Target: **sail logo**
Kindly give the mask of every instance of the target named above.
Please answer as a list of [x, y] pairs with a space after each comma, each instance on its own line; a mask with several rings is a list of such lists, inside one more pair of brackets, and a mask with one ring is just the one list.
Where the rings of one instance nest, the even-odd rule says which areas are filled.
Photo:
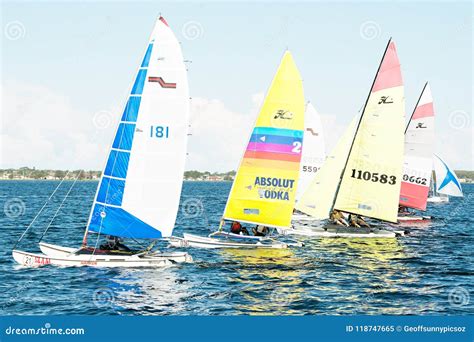
[[288, 201], [290, 200], [289, 191], [294, 188], [295, 179], [285, 179], [273, 177], [256, 177], [254, 185], [256, 188], [258, 185], [258, 194], [261, 199], [267, 199]]
[[306, 131], [310, 132], [312, 136], [318, 136], [320, 135], [316, 132], [315, 131], [313, 128], [306, 128]]
[[420, 128], [427, 128], [427, 126], [422, 126], [425, 124], [423, 122], [419, 122], [415, 128], [417, 129]]
[[378, 104], [392, 104], [393, 102], [393, 98], [392, 98], [388, 96], [381, 96], [380, 100], [379, 100]]
[[277, 111], [274, 116], [273, 119], [277, 119], [290, 120], [293, 118], [293, 113], [289, 111], [280, 109], [280, 110]]
[[163, 88], [170, 88], [175, 89], [177, 85], [176, 83], [166, 82], [164, 81], [162, 77], [157, 77], [149, 76], [148, 78], [148, 82], [154, 82], [159, 83], [159, 85]]
[[264, 186], [270, 186], [284, 188], [293, 188], [295, 180], [293, 179], [285, 179], [273, 177], [258, 177], [257, 175], [254, 185], [257, 186], [257, 185]]

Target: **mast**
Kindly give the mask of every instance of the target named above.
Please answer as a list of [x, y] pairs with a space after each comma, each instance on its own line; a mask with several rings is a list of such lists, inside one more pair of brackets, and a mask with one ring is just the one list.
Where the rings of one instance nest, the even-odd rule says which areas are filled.
[[387, 44], [383, 55], [380, 62], [376, 73], [373, 82], [366, 100], [355, 131], [347, 157], [344, 166], [340, 175], [339, 180], [336, 191], [334, 195], [333, 200], [330, 211], [328, 214], [329, 217], [334, 208], [337, 198], [342, 180], [344, 174], [353, 148], [356, 137], [360, 127], [360, 125], [364, 116], [367, 104], [370, 98], [371, 94], [382, 64], [391, 42], [393, 38], [390, 38]]

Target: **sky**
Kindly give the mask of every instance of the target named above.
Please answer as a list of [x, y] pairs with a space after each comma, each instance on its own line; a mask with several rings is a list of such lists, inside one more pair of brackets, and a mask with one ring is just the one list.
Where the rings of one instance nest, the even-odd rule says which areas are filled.
[[29, 166], [39, 168], [100, 170], [103, 166], [115, 126], [156, 17], [162, 13], [180, 41], [187, 62], [191, 98], [191, 129], [186, 168], [221, 172], [237, 168], [250, 130], [285, 49], [292, 52], [303, 79], [306, 100], [310, 100], [322, 116], [328, 152], [335, 144], [346, 126], [363, 106], [388, 39], [392, 36], [397, 45], [405, 86], [407, 119], [411, 113], [425, 82], [430, 80], [436, 113], [436, 153], [455, 169], [474, 169], [472, 99], [473, 92], [472, 7], [471, 2], [309, 2], [139, 2], [135, 1], [35, 2], [1, 1], [1, 93], [0, 168]]

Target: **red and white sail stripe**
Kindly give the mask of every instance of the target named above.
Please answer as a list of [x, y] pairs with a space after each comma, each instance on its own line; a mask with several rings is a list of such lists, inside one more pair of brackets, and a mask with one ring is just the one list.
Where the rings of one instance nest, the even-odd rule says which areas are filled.
[[432, 95], [429, 84], [426, 83], [416, 107], [408, 124], [405, 136], [405, 153], [403, 178], [400, 195], [400, 205], [421, 210], [425, 210], [426, 208], [432, 169], [432, 159], [435, 135], [434, 134], [434, 112]]

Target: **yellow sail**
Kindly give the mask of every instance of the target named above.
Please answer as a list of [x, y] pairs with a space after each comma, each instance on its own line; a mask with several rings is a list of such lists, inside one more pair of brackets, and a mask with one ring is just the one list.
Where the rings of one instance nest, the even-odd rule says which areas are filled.
[[405, 109], [403, 84], [399, 62], [394, 42], [389, 42], [360, 120], [337, 195], [334, 208], [343, 211], [392, 222], [397, 222], [397, 217], [402, 171], [404, 149]]
[[312, 180], [309, 187], [305, 191], [295, 207], [298, 210], [319, 220], [327, 219], [333, 205], [336, 192], [344, 166], [346, 162], [353, 138], [356, 126], [358, 122], [358, 117], [355, 117], [347, 128], [342, 136]]
[[294, 207], [302, 148], [304, 124], [304, 110], [305, 106], [302, 82], [300, 75], [290, 52], [284, 54], [280, 65], [269, 89], [239, 167], [229, 196], [224, 214], [224, 219], [250, 223], [261, 224], [271, 227], [278, 227], [285, 228], [290, 226], [292, 212]]

